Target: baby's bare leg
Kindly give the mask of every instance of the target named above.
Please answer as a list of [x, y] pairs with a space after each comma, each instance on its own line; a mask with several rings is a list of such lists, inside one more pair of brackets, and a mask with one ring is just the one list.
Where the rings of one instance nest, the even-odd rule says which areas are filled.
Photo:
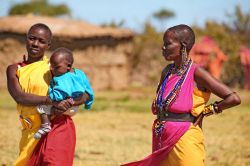
[[34, 138], [39, 139], [44, 135], [45, 135], [50, 132], [51, 128], [51, 126], [49, 125], [51, 125], [49, 117], [50, 116], [46, 113], [50, 112], [51, 107], [48, 107], [44, 105], [40, 105], [42, 106], [38, 106], [37, 109], [41, 116], [40, 115], [41, 119], [41, 126], [39, 130], [35, 133]]

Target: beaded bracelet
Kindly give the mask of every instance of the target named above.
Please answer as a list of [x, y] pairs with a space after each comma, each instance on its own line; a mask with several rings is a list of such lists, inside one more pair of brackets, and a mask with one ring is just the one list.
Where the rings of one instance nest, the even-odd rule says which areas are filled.
[[213, 104], [212, 104], [205, 106], [205, 107], [202, 113], [204, 116], [208, 116], [214, 114], [214, 111]]
[[214, 114], [222, 113], [222, 110], [219, 109], [218, 104], [221, 103], [216, 101], [215, 103], [205, 106], [205, 107], [202, 113], [203, 113], [204, 116], [208, 116]]

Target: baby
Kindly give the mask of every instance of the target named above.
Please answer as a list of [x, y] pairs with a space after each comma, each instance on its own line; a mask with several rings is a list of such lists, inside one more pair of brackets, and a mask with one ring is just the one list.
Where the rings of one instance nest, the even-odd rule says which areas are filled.
[[[90, 98], [85, 102], [85, 108], [90, 109], [93, 102], [94, 94], [92, 89], [86, 76], [83, 71], [72, 67], [73, 61], [74, 61], [73, 56], [71, 51], [66, 48], [61, 47], [55, 50], [52, 55], [50, 59], [50, 69], [52, 73], [53, 77], [50, 83], [48, 94], [52, 101], [59, 101], [67, 99], [72, 101], [80, 97], [86, 92]], [[40, 105], [36, 108], [41, 115], [41, 125], [40, 129], [36, 132], [34, 136], [37, 139], [41, 139], [42, 135], [46, 135], [51, 129], [51, 125], [49, 116], [52, 114], [53, 107], [50, 105]], [[77, 112], [78, 108], [77, 106], [75, 107], [71, 107], [69, 111], [64, 112], [64, 114], [72, 116]]]

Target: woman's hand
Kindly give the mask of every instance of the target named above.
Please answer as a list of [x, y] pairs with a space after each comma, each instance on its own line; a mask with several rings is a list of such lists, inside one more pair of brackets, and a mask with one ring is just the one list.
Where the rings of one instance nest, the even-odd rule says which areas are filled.
[[53, 106], [51, 109], [51, 115], [55, 115], [55, 116], [63, 114], [65, 111], [63, 110], [61, 110]]
[[67, 111], [69, 108], [73, 106], [74, 102], [72, 99], [65, 99], [67, 100], [63, 100], [59, 102], [53, 102], [52, 105], [57, 109], [62, 111], [63, 112]]

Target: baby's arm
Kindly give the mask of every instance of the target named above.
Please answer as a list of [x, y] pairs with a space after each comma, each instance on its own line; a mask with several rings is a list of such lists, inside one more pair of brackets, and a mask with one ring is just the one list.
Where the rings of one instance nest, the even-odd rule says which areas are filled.
[[89, 95], [87, 93], [83, 93], [82, 95], [77, 98], [74, 99], [73, 107], [74, 106], [78, 106], [83, 104], [87, 101], [89, 100]]

